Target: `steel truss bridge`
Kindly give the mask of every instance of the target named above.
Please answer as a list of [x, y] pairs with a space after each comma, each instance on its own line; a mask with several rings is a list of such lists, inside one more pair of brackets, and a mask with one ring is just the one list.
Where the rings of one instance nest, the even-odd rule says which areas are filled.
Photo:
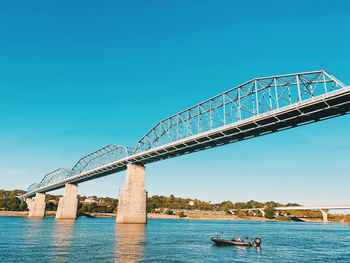
[[345, 85], [330, 74], [323, 70], [273, 76], [253, 79], [207, 100], [160, 121], [138, 141], [135, 148], [111, 144], [81, 158], [72, 169], [60, 168], [44, 176], [40, 183], [34, 183], [28, 187], [27, 193], [19, 197], [22, 199], [33, 196], [38, 192], [45, 192], [65, 187], [65, 183], [79, 183], [124, 170], [128, 163], [145, 164], [190, 153], [244, 140], [347, 114], [350, 110], [350, 86]]

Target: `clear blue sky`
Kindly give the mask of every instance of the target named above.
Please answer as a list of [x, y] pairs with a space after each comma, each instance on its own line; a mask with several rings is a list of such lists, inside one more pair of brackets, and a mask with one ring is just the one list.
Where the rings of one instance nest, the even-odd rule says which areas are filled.
[[[0, 188], [11, 189], [17, 188], [26, 189], [31, 183], [40, 181], [44, 174], [61, 167], [71, 168], [80, 157], [110, 143], [133, 146], [159, 120], [252, 78], [261, 76], [321, 69], [325, 69], [350, 86], [350, 1], [108, 1], [85, 1], [8, 1], [0, 4]], [[196, 198], [215, 202], [224, 200], [245, 201], [253, 199], [263, 201], [298, 202], [304, 204], [350, 204], [349, 188], [350, 184], [349, 158], [350, 154], [350, 115], [335, 119], [153, 164], [147, 166], [146, 187], [150, 195], [171, 195]], [[118, 191], [124, 184], [124, 172], [79, 185], [79, 194], [117, 197]]]

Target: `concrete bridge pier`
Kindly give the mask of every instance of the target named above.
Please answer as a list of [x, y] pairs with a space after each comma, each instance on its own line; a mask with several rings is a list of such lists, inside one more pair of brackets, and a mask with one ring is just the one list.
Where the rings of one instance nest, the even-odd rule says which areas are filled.
[[263, 215], [261, 216], [265, 217], [265, 213], [264, 209], [259, 209], [259, 212]]
[[26, 201], [29, 211], [28, 217], [39, 218], [43, 218], [45, 215], [46, 204], [45, 201], [45, 193], [36, 193], [36, 196], [33, 198], [27, 198]]
[[324, 223], [328, 223], [328, 211], [330, 210], [326, 209], [320, 209], [321, 214], [322, 212], [323, 221]]
[[127, 168], [125, 184], [125, 188], [120, 190], [116, 223], [119, 224], [147, 224], [147, 214], [146, 210], [147, 200], [147, 192], [144, 188], [145, 180], [145, 167], [140, 165], [128, 164]]
[[58, 206], [56, 215], [56, 219], [76, 219], [77, 217], [78, 201], [77, 196], [78, 186], [75, 184], [68, 184], [68, 182], [65, 186], [64, 196], [60, 198]]

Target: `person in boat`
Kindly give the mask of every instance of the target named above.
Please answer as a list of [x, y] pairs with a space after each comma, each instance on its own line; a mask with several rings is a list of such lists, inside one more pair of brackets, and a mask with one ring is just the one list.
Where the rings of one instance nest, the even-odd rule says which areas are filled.
[[241, 242], [242, 240], [240, 236], [238, 236], [237, 241]]

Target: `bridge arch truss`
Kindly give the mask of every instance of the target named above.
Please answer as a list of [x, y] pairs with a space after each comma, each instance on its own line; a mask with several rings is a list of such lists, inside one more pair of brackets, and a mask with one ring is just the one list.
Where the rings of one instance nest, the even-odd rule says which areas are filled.
[[334, 117], [350, 113], [350, 86], [345, 85], [330, 74], [323, 70], [273, 76], [253, 79], [185, 110], [164, 119], [159, 122], [137, 142], [136, 148], [111, 144], [81, 158], [72, 169], [60, 168], [46, 175], [40, 183], [35, 183], [29, 186], [28, 192], [20, 198], [32, 197], [37, 192], [43, 192], [60, 188], [66, 183], [79, 183], [126, 169], [127, 163], [145, 164], [213, 147], [248, 139]]

